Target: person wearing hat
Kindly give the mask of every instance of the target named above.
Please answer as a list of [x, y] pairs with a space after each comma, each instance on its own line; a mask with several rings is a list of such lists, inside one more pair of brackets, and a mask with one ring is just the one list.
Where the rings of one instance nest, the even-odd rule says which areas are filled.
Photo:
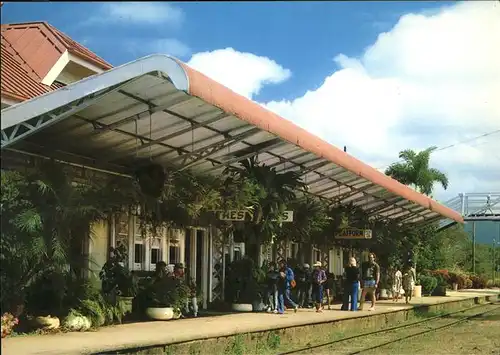
[[319, 260], [313, 265], [314, 269], [312, 276], [313, 283], [312, 286], [313, 301], [315, 302], [316, 306], [316, 312], [322, 312], [322, 304], [323, 300], [324, 284], [327, 280], [326, 272], [322, 268], [322, 264]]

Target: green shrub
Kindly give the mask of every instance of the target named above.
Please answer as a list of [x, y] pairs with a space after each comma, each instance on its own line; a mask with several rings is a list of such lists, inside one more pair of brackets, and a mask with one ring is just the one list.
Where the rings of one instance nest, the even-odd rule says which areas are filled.
[[472, 282], [472, 288], [477, 289], [482, 289], [486, 288], [488, 280], [482, 276], [474, 275], [473, 274], [470, 278], [470, 279]]
[[437, 278], [433, 276], [421, 275], [419, 279], [420, 279], [420, 283], [422, 287], [422, 293], [425, 295], [430, 295], [436, 287], [438, 283], [438, 282]]
[[473, 283], [469, 276], [465, 276], [465, 283], [464, 288], [469, 289], [471, 289], [473, 287]]
[[451, 284], [456, 283], [458, 287], [458, 289], [462, 289], [466, 288], [467, 278], [468, 278], [466, 274], [461, 272], [450, 272], [450, 280]]

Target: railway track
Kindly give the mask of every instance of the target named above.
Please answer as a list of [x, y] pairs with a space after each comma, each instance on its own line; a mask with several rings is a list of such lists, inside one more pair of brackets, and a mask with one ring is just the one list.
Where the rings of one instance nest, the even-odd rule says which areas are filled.
[[500, 309], [500, 303], [494, 302], [475, 306], [457, 311], [431, 317], [418, 321], [406, 323], [396, 326], [346, 337], [332, 341], [291, 350], [291, 351], [282, 352], [276, 355], [300, 354], [304, 354], [319, 350], [326, 350], [327, 347], [335, 346], [335, 354], [353, 355], [371, 351], [389, 345], [396, 343], [432, 332], [451, 327], [494, 311]]

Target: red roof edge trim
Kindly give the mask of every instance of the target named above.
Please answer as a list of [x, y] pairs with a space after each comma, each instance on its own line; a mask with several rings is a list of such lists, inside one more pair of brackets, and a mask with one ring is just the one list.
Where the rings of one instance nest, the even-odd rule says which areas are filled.
[[287, 141], [295, 144], [308, 151], [333, 162], [384, 188], [393, 193], [418, 204], [455, 221], [460, 223], [464, 222], [463, 217], [457, 212], [432, 200], [428, 197], [417, 192], [373, 168], [303, 129], [252, 101], [232, 91], [182, 62], [178, 61], [183, 67], [189, 79], [189, 94], [198, 97], [211, 104], [253, 125], [276, 135]]

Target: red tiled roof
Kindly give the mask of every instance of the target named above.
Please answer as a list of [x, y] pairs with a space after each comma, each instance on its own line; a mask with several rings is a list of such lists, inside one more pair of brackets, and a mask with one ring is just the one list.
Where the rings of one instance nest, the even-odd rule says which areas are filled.
[[49, 86], [42, 84], [41, 80], [31, 68], [14, 50], [8, 41], [2, 35], [1, 40], [1, 95], [16, 101], [23, 101], [38, 96], [42, 95], [48, 92], [64, 86], [56, 82]]
[[48, 23], [44, 23], [59, 39], [65, 46], [69, 52], [75, 55], [79, 56], [95, 65], [104, 70], [108, 70], [112, 68], [112, 65], [107, 62], [85, 47], [72, 39], [68, 36]]
[[66, 51], [104, 70], [111, 69], [111, 65], [85, 47], [73, 40], [68, 36], [46, 22], [34, 22], [32, 23], [8, 24], [1, 24], [1, 95], [17, 101], [23, 101], [46, 93], [59, 88], [65, 85], [56, 82], [49, 86], [40, 82], [55, 64], [62, 54]]

